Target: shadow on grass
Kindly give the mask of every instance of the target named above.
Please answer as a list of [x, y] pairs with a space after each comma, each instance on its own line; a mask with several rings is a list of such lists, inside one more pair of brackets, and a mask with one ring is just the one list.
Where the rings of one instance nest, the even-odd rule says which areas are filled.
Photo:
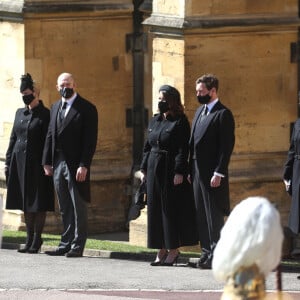
[[[2, 242], [3, 243], [7, 243], [24, 244], [26, 241], [26, 237], [3, 237]], [[60, 241], [49, 237], [43, 237], [44, 242], [47, 242]]]

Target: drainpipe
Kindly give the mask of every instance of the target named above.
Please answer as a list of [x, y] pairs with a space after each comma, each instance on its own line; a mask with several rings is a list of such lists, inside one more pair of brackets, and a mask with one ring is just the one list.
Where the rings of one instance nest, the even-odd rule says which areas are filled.
[[[296, 55], [297, 58], [295, 59], [297, 63], [297, 78], [298, 96], [298, 113], [297, 115], [299, 119], [300, 115], [300, 26], [298, 29], [298, 37]], [[298, 11], [298, 15], [300, 19], [300, 4], [299, 2]]]
[[126, 127], [133, 127], [132, 146], [132, 161], [133, 159], [132, 170], [133, 173], [138, 170], [141, 162], [144, 140], [144, 130], [147, 125], [147, 116], [148, 114], [144, 106], [144, 54], [147, 49], [147, 39], [146, 35], [143, 31], [142, 20], [143, 22], [143, 13], [139, 8], [144, 1], [142, 0], [133, 0], [134, 9], [132, 14], [133, 26], [133, 33], [126, 35], [126, 48], [127, 52], [131, 51], [133, 63], [133, 107], [126, 110]]

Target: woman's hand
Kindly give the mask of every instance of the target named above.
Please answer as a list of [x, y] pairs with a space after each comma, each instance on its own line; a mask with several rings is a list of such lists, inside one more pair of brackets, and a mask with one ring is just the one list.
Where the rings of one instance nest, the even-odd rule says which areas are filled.
[[289, 191], [291, 182], [291, 180], [283, 180], [283, 183], [284, 181], [286, 191]]
[[174, 185], [177, 185], [182, 184], [183, 180], [183, 175], [179, 174], [175, 174], [174, 179]]
[[140, 178], [141, 182], [145, 182], [146, 180], [146, 172], [145, 171], [141, 171], [140, 174]]
[[44, 171], [46, 176], [52, 176], [53, 174], [53, 170], [52, 166], [48, 165], [44, 165], [43, 168], [44, 166]]

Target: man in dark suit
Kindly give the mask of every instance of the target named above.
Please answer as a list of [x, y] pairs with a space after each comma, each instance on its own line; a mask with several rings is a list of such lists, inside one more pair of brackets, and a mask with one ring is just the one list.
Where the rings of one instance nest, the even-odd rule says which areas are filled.
[[213, 74], [206, 74], [197, 79], [196, 84], [196, 92], [197, 98], [201, 105], [197, 110], [193, 119], [191, 136], [190, 141], [190, 176], [193, 186], [197, 217], [197, 223], [199, 235], [199, 239], [202, 250], [201, 256], [195, 267], [210, 269], [213, 256], [214, 249], [219, 239], [221, 229], [224, 224], [224, 216], [229, 215], [230, 209], [228, 172], [228, 166], [233, 149], [235, 140], [234, 131], [234, 119], [231, 111], [222, 104], [218, 98], [218, 80]]
[[53, 175], [54, 184], [58, 199], [63, 225], [63, 231], [60, 243], [58, 247], [55, 251], [46, 251], [45, 253], [49, 255], [65, 255], [68, 257], [78, 257], [82, 256], [87, 236], [87, 204], [90, 200], [90, 168], [93, 156], [96, 148], [98, 127], [98, 116], [96, 107], [91, 103], [82, 97], [75, 91], [76, 85], [72, 75], [68, 73], [62, 73], [57, 80], [57, 88], [62, 98], [55, 103], [51, 109], [49, 126], [44, 148], [43, 158], [43, 162], [45, 174], [49, 176]]

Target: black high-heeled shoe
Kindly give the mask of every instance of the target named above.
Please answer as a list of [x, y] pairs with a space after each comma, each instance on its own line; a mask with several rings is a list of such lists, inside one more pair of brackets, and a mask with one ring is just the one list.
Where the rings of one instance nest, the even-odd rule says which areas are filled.
[[39, 252], [40, 252], [41, 247], [43, 243], [43, 240], [41, 239], [38, 240], [33, 242], [33, 243], [30, 248], [29, 248], [27, 252], [31, 254], [35, 254]]
[[[168, 252], [167, 250], [160, 260], [154, 261], [149, 264], [152, 266], [161, 266], [166, 258], [168, 254]], [[158, 258], [158, 255], [157, 256]]]
[[177, 265], [178, 257], [179, 259], [180, 252], [176, 253], [178, 254], [173, 258], [173, 261], [169, 262], [165, 262], [165, 260], [162, 264], [162, 266], [173, 266], [174, 264]]

